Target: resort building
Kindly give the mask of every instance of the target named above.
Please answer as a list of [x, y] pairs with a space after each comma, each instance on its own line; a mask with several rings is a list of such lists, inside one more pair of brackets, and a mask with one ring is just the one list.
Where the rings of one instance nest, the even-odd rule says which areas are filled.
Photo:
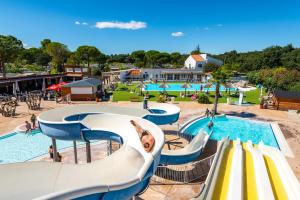
[[220, 66], [224, 63], [222, 61], [209, 56], [206, 54], [200, 54], [196, 55], [191, 55], [186, 59], [185, 63], [185, 67], [188, 69], [197, 69], [201, 71], [204, 71], [204, 67], [209, 63], [215, 64], [216, 65]]
[[0, 94], [11, 94], [15, 95], [18, 93], [28, 92], [36, 90], [40, 90], [45, 91], [47, 87], [53, 84], [58, 84], [61, 80], [66, 79], [66, 75], [64, 74], [50, 74], [46, 72], [28, 72], [26, 73], [7, 73], [5, 78], [0, 76]]
[[63, 93], [67, 95], [68, 94], [72, 95], [71, 96], [71, 100], [94, 100], [96, 97], [98, 92], [101, 91], [101, 82], [99, 79], [91, 78], [81, 80], [72, 82], [67, 84], [63, 86]]
[[153, 68], [145, 68], [147, 69], [142, 69], [143, 76], [142, 74], [142, 76], [145, 81], [150, 80], [148, 81], [152, 80], [163, 81], [161, 80], [170, 81], [192, 81], [190, 82], [197, 81], [204, 81], [207, 76], [202, 70], [192, 69], [181, 68], [177, 69], [169, 68], [170, 69], [161, 68], [157, 69]]
[[184, 67], [175, 69], [173, 68], [152, 68], [132, 69], [120, 71], [120, 81], [134, 81], [138, 80], [151, 81], [163, 81], [161, 80], [170, 81], [188, 81], [192, 82], [201, 81], [206, 81], [208, 74], [205, 73], [205, 66], [210, 63], [220, 66], [224, 63], [222, 61], [211, 57], [206, 54], [200, 54], [198, 55], [191, 55], [186, 59]]
[[70, 65], [66, 65], [64, 66], [64, 70], [65, 72], [67, 77], [69, 77], [73, 81], [77, 80], [81, 80], [83, 77], [87, 77], [89, 74], [89, 72], [88, 67], [84, 66]]

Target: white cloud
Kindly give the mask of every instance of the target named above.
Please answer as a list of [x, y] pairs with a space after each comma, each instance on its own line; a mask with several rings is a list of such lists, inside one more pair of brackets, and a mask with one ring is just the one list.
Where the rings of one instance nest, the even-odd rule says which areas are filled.
[[88, 25], [88, 23], [86, 22], [82, 22], [82, 25]]
[[23, 43], [23, 47], [26, 49], [32, 48], [26, 43]]
[[225, 25], [222, 24], [218, 24], [215, 26], [219, 27], [223, 27]]
[[184, 36], [184, 33], [182, 32], [174, 32], [170, 34], [174, 37], [180, 37]]
[[79, 21], [75, 21], [76, 26], [77, 25], [80, 25], [80, 22]]
[[96, 22], [95, 27], [100, 29], [111, 28], [121, 29], [134, 30], [145, 28], [146, 28], [147, 24], [145, 22], [135, 21], [131, 20], [133, 21], [127, 22], [120, 22], [116, 21], [108, 22], [102, 21], [104, 22]]
[[205, 27], [204, 30], [206, 30], [206, 31], [211, 29], [209, 27]]

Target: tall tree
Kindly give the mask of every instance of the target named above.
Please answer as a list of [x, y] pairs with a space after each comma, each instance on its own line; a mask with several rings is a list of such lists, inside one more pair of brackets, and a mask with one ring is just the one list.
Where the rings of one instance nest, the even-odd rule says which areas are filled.
[[221, 67], [218, 68], [218, 69], [212, 72], [213, 80], [213, 81], [215, 84], [215, 94], [214, 105], [213, 110], [214, 114], [217, 114], [217, 109], [218, 103], [220, 92], [220, 86], [221, 84], [225, 84], [230, 77], [231, 75], [231, 71], [226, 70]]
[[53, 71], [51, 72], [62, 72], [63, 70], [63, 66], [66, 61], [69, 54], [69, 51], [66, 45], [62, 44], [58, 42], [52, 42], [46, 45], [46, 52], [50, 55], [52, 59], [51, 62], [53, 67], [55, 67]]
[[160, 52], [155, 50], [150, 50], [145, 53], [146, 66], [148, 67], [152, 67], [152, 68], [157, 66], [159, 57], [160, 56]]
[[272, 46], [263, 50], [263, 66], [270, 67], [275, 67], [282, 66], [281, 58], [282, 52], [283, 54], [282, 47], [278, 46]]
[[160, 67], [162, 67], [162, 66], [170, 63], [170, 54], [166, 52], [161, 52], [158, 57], [157, 62]]
[[77, 48], [76, 53], [78, 57], [81, 61], [81, 63], [87, 63], [87, 65], [89, 70], [89, 74], [91, 77], [91, 73], [90, 64], [92, 61], [97, 62], [97, 57], [98, 59], [101, 54], [101, 53], [96, 47], [92, 46], [88, 46], [84, 45], [86, 46], [81, 46]]
[[180, 53], [178, 52], [174, 52], [170, 54], [170, 60], [171, 64], [175, 67], [177, 67], [181, 65], [182, 67], [183, 63], [181, 63], [181, 57], [182, 57]]
[[78, 55], [74, 52], [72, 52], [68, 58], [67, 61], [68, 64], [75, 65], [80, 65], [80, 61], [81, 61]]
[[145, 65], [145, 51], [143, 50], [137, 50], [139, 51], [135, 51], [131, 53], [131, 56], [134, 61], [134, 64], [139, 67], [144, 67]]
[[41, 48], [42, 50], [46, 50], [47, 45], [51, 43], [51, 40], [49, 39], [45, 39], [41, 41]]
[[16, 56], [23, 48], [23, 45], [21, 41], [16, 38], [12, 36], [8, 36], [0, 35], [0, 71], [2, 71], [4, 79], [6, 76], [5, 63], [12, 61]]
[[193, 55], [199, 55], [201, 52], [199, 44], [198, 44], [195, 49], [190, 53]]

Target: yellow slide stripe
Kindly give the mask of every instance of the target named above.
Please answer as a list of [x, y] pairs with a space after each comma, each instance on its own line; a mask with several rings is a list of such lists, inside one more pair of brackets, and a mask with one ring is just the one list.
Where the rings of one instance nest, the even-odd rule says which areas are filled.
[[244, 176], [244, 199], [247, 200], [254, 200], [258, 199], [257, 193], [256, 182], [254, 165], [253, 160], [251, 153], [247, 150], [247, 145], [246, 143], [242, 143], [243, 150], [244, 156], [243, 162], [244, 170], [243, 174]]
[[224, 156], [223, 156], [220, 169], [218, 175], [216, 187], [215, 187], [213, 195], [213, 199], [217, 200], [222, 199], [226, 199], [229, 186], [230, 171], [231, 167], [233, 151], [233, 143], [231, 140], [229, 145], [224, 152]]
[[265, 155], [264, 158], [267, 170], [272, 188], [275, 200], [276, 199], [284, 200], [289, 198], [288, 197], [285, 190], [280, 177], [278, 173], [277, 169], [274, 162], [270, 157]]

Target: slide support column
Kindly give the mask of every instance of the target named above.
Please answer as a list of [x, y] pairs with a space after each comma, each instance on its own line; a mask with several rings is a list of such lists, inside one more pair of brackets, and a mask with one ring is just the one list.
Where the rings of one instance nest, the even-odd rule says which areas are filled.
[[86, 151], [87, 159], [87, 163], [91, 163], [91, 150], [90, 143], [88, 140], [86, 143]]
[[74, 154], [75, 164], [79, 163], [78, 162], [77, 153], [77, 149], [76, 142], [74, 139], [73, 144], [74, 150]]
[[52, 142], [53, 152], [53, 161], [56, 162], [57, 160], [57, 152], [56, 139], [54, 138], [52, 138]]

